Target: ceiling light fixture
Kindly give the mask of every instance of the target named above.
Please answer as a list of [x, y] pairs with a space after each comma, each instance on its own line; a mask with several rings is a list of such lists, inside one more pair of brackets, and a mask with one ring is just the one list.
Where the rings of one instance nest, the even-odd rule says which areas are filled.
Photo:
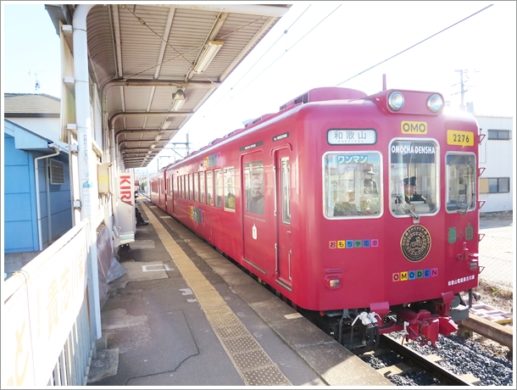
[[194, 73], [201, 73], [205, 71], [208, 67], [224, 44], [224, 42], [220, 40], [211, 40], [213, 41], [208, 41], [203, 50], [194, 68]]
[[[165, 129], [168, 128], [171, 123], [171, 121], [167, 120], [165, 120], [161, 127], [161, 129]], [[174, 100], [174, 96], [173, 94], [173, 98]]]
[[178, 89], [173, 95], [173, 100], [172, 109], [173, 111], [177, 111], [182, 107], [185, 102], [185, 94], [183, 90], [182, 89]]

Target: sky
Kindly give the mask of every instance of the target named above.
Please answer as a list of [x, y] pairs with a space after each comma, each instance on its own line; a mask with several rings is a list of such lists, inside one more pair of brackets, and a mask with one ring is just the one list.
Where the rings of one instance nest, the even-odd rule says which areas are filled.
[[[512, 1], [411, 2], [371, 1], [320, 2], [295, 2], [286, 14], [179, 132], [174, 141], [183, 141], [188, 131], [192, 151], [214, 139], [241, 127], [243, 122], [278, 110], [279, 106], [310, 89], [323, 86], [337, 86], [358, 89], [372, 95], [382, 89], [382, 80], [385, 73], [388, 88], [434, 91], [442, 93], [451, 108], [460, 107], [462, 80], [464, 104], [473, 103], [475, 115], [515, 116], [516, 96], [516, 3]], [[60, 97], [59, 41], [43, 3], [2, 2], [2, 92], [38, 92]], [[210, 128], [209, 135], [198, 130]], [[39, 90], [34, 89], [38, 80]]]

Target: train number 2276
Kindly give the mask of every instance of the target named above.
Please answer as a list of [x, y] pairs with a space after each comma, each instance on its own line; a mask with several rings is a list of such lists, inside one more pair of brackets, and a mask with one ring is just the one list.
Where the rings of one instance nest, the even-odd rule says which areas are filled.
[[447, 130], [447, 144], [451, 145], [470, 146], [474, 146], [474, 133], [470, 131], [454, 130]]

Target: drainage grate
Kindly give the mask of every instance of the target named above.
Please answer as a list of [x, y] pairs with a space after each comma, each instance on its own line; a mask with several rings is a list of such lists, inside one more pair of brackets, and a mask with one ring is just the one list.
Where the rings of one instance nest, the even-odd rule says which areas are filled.
[[256, 370], [262, 368], [266, 368], [271, 366], [271, 362], [265, 356], [261, 350], [253, 350], [240, 353], [235, 353], [232, 355], [236, 365], [240, 367], [243, 371]]
[[256, 341], [246, 336], [241, 337], [233, 338], [225, 340], [225, 346], [227, 350], [230, 354], [236, 354], [240, 353], [244, 350], [247, 351], [252, 350], [256, 348]]
[[247, 385], [274, 386], [283, 385], [287, 386], [291, 384], [283, 374], [275, 367], [269, 366], [271, 367], [267, 367], [249, 371], [243, 373], [243, 378]]

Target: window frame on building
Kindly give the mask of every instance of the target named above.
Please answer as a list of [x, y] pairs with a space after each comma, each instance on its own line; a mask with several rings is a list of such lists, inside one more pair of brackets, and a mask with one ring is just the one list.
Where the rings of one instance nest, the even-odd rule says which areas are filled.
[[[510, 177], [484, 177], [479, 179], [479, 194], [495, 194], [510, 193]], [[496, 180], [495, 184], [497, 191], [491, 191], [491, 189], [494, 184], [489, 183], [492, 180]], [[507, 185], [506, 186], [506, 190], [500, 190], [501, 187], [505, 187], [500, 184], [506, 180]]]

